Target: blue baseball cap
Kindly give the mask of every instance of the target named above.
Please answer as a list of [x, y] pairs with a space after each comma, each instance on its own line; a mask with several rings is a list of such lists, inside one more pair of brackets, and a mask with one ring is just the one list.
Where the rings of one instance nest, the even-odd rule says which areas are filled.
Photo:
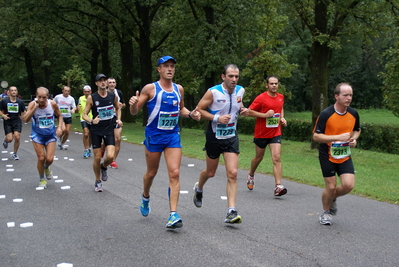
[[173, 60], [176, 64], [177, 62], [173, 57], [169, 56], [165, 56], [161, 57], [158, 61], [158, 67], [161, 63], [162, 64], [168, 61], [169, 60]]

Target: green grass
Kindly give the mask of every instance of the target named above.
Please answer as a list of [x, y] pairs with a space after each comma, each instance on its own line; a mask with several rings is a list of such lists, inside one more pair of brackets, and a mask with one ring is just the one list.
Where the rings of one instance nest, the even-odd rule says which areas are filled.
[[[383, 109], [370, 109], [368, 110], [358, 110], [360, 118], [360, 120], [363, 124], [365, 122], [377, 124], [384, 124], [399, 125], [399, 117], [396, 117], [391, 111]], [[309, 111], [307, 112], [298, 112], [294, 113], [290, 112], [285, 112], [285, 118], [290, 119], [298, 119], [311, 121], [311, 112]]]
[[[399, 169], [399, 155], [387, 154], [357, 149], [353, 149], [353, 157], [356, 173], [356, 184], [352, 194], [390, 203], [399, 204], [399, 181], [398, 177]], [[321, 172], [318, 159], [318, 151], [310, 149], [310, 144], [306, 142], [296, 142], [283, 140], [282, 147], [282, 152], [283, 178], [300, 183], [321, 187], [325, 187]], [[205, 136], [203, 130], [188, 129], [184, 128], [181, 132], [183, 151], [183, 156], [205, 160], [205, 155], [203, 149], [205, 142]], [[240, 148], [239, 169], [249, 169], [251, 160], [255, 152], [252, 135], [240, 135]], [[124, 141], [136, 144], [141, 144], [144, 138], [144, 127], [139, 123], [125, 123], [123, 130]], [[257, 170], [258, 173], [272, 174], [272, 163], [269, 149], [266, 149], [265, 157]], [[81, 130], [79, 119], [73, 120], [74, 130]]]

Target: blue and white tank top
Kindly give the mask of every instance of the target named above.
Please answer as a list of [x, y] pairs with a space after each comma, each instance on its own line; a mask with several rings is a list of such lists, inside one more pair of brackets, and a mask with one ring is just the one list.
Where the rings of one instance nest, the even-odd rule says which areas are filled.
[[54, 112], [54, 111], [51, 104], [51, 100], [47, 100], [47, 104], [45, 108], [42, 109], [39, 107], [36, 109], [32, 117], [32, 135], [34, 134], [38, 134], [42, 136], [51, 136], [55, 134]]
[[222, 84], [219, 84], [209, 89], [212, 93], [213, 97], [213, 101], [209, 107], [208, 106], [208, 111], [212, 114], [220, 116], [230, 114], [232, 119], [226, 124], [221, 124], [217, 122], [210, 121], [210, 126], [217, 139], [227, 139], [236, 136], [236, 130], [238, 117], [242, 103], [245, 90], [242, 86], [237, 85], [231, 94], [230, 94], [228, 90], [224, 88]]
[[149, 115], [146, 127], [146, 135], [154, 135], [175, 132], [179, 132], [179, 124], [178, 124], [180, 113], [180, 108], [181, 96], [178, 88], [176, 84], [172, 83], [173, 87], [173, 91], [169, 92], [165, 90], [160, 86], [159, 82], [154, 82], [155, 92], [154, 97], [147, 102], [147, 106]]

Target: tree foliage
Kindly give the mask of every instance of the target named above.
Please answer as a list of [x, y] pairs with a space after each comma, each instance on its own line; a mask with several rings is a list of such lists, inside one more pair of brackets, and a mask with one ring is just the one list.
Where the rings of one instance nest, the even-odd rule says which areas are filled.
[[[46, 86], [54, 95], [63, 81], [61, 77], [72, 70], [77, 71], [94, 88], [94, 76], [100, 72], [115, 77], [126, 99], [147, 83], [157, 79], [156, 62], [159, 57], [168, 54], [174, 56], [178, 61], [175, 81], [182, 84], [186, 91], [186, 104], [192, 109], [206, 89], [221, 81], [220, 76], [224, 65], [231, 63], [237, 64], [242, 70], [240, 84], [247, 88], [246, 102], [250, 102], [254, 96], [264, 90], [264, 77], [273, 74], [280, 78], [282, 92], [287, 95], [285, 108], [295, 111], [313, 110], [313, 120], [323, 108], [333, 102], [332, 91], [336, 84], [344, 81], [353, 84], [355, 91], [353, 106], [360, 108], [380, 107], [384, 104], [394, 110], [397, 95], [396, 72], [397, 52], [398, 0], [350, 0], [292, 0], [288, 1], [238, 0], [229, 1], [191, 0], [137, 0], [133, 1], [115, 0], [42, 0], [38, 1], [18, 0], [0, 0], [0, 14], [4, 19], [0, 21], [0, 79], [17, 86], [26, 99], [34, 93], [37, 86]], [[384, 88], [385, 103], [380, 88]], [[128, 119], [130, 114], [123, 114]]]

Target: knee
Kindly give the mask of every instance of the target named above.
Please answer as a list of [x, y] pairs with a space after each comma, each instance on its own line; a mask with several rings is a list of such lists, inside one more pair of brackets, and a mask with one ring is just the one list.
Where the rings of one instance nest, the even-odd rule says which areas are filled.
[[45, 158], [44, 155], [40, 155], [36, 156], [38, 157], [38, 162], [44, 162]]
[[227, 172], [227, 176], [229, 180], [233, 180], [235, 181], [237, 180], [237, 176], [238, 172], [237, 170], [232, 170]]
[[274, 164], [278, 164], [281, 163], [281, 159], [279, 155], [278, 157], [273, 157], [272, 160]]
[[171, 170], [169, 173], [170, 180], [171, 179], [176, 179], [178, 180], [180, 175], [180, 171], [177, 167], [177, 169]]
[[[20, 141], [20, 136], [19, 135], [15, 135], [14, 138], [14, 139], [16, 142]], [[6, 141], [10, 141], [12, 140], [8, 140]]]
[[346, 192], [348, 192], [352, 191], [354, 187], [354, 183], [344, 183], [346, 184], [342, 184], [342, 186]]
[[147, 172], [144, 177], [144, 180], [150, 179], [149, 180], [155, 179], [153, 178], [156, 176], [157, 172], [157, 170], [153, 170], [151, 171], [147, 171]]
[[331, 184], [331, 185], [326, 186], [325, 190], [331, 193], [334, 193], [336, 189], [336, 185], [335, 184]]
[[209, 177], [214, 177], [216, 173], [216, 171], [214, 170], [205, 170], [206, 177], [211, 178]]
[[262, 155], [258, 156], [255, 156], [254, 160], [258, 162], [261, 162], [262, 161], [264, 156]]

